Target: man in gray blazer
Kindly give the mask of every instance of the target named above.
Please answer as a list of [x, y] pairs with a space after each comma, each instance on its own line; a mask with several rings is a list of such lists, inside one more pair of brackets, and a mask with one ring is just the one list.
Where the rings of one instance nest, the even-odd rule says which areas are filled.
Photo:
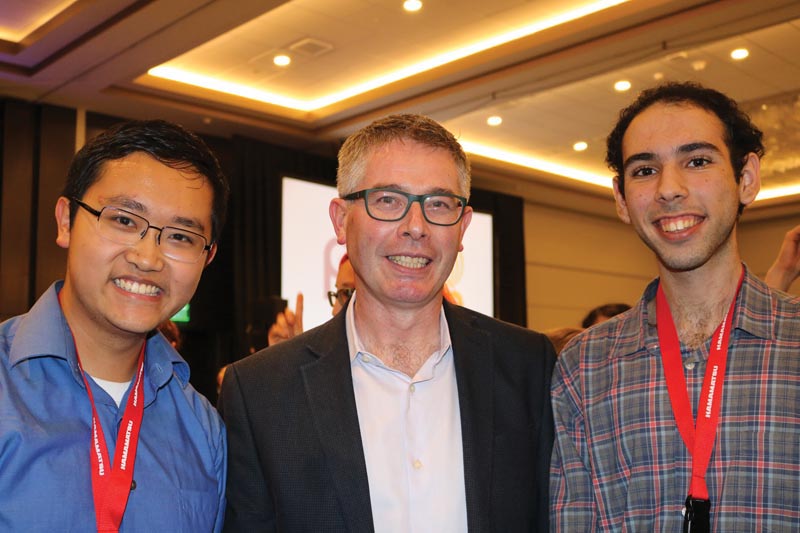
[[330, 202], [330, 214], [339, 244], [345, 244], [356, 275], [356, 291], [343, 312], [319, 327], [236, 363], [226, 374], [219, 405], [227, 426], [229, 443], [226, 531], [320, 531], [381, 532], [547, 531], [548, 469], [553, 437], [549, 384], [555, 357], [551, 344], [544, 336], [442, 301], [443, 286], [453, 267], [473, 211], [467, 204], [471, 175], [467, 158], [453, 135], [431, 119], [416, 115], [396, 115], [374, 122], [348, 138], [339, 153], [338, 196]]

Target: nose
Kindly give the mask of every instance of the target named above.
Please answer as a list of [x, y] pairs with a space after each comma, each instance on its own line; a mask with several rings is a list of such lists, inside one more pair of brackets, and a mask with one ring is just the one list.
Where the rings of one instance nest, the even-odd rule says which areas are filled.
[[415, 239], [419, 239], [428, 235], [429, 231], [429, 224], [424, 217], [422, 205], [419, 201], [414, 201], [410, 207], [408, 212], [402, 220], [400, 228], [403, 235], [407, 235]]
[[659, 177], [657, 190], [658, 200], [662, 202], [671, 202], [687, 197], [688, 191], [683, 174], [680, 169], [672, 165], [665, 165], [662, 169]]
[[[135, 265], [137, 269], [144, 271], [155, 271], [159, 270], [163, 267], [164, 259], [161, 253], [159, 243], [161, 232], [159, 228], [150, 226], [145, 232], [142, 238], [135, 243], [129, 246], [126, 252], [126, 260], [130, 263]], [[151, 237], [149, 230], [154, 230]]]

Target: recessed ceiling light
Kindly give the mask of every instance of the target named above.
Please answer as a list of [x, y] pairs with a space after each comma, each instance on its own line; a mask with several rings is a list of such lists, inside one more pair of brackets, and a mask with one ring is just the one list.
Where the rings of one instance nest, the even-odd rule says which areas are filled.
[[421, 10], [423, 3], [419, 0], [405, 0], [403, 3], [403, 7], [406, 11], [411, 12], [415, 12]]
[[768, 105], [766, 104], [762, 104], [761, 106], [761, 110], [766, 111], [768, 109]]
[[212, 119], [209, 117], [204, 117], [202, 120], [203, 124], [208, 125], [209, 125], [212, 123]]
[[288, 55], [284, 54], [277, 54], [273, 59], [273, 63], [277, 66], [282, 67], [287, 66], [291, 63], [291, 59]]
[[704, 60], [696, 60], [691, 63], [691, 65], [693, 70], [697, 72], [702, 71], [706, 68], [707, 64], [708, 63]]
[[503, 121], [502, 117], [495, 115], [487, 118], [487, 124], [490, 126], [499, 126]]
[[730, 55], [734, 60], [741, 60], [746, 58], [750, 55], [748, 49], [744, 48], [739, 48], [734, 50], [733, 50]]
[[660, 81], [664, 79], [664, 74], [661, 72], [657, 72], [653, 74], [653, 79], [656, 81]]
[[631, 82], [630, 82], [626, 80], [619, 80], [621, 81], [617, 81], [614, 85], [614, 89], [619, 92], [623, 92], [627, 91], [632, 87]]
[[574, 144], [573, 147], [574, 150], [580, 152], [584, 151], [588, 148], [588, 144], [587, 143], [583, 141], [579, 141]]

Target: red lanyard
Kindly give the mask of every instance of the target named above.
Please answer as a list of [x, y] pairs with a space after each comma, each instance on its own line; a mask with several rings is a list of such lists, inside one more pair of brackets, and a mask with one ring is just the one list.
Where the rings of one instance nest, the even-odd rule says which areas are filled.
[[[145, 344], [143, 343], [138, 360], [138, 369], [133, 389], [129, 395], [118, 433], [113, 466], [109, 462], [108, 452], [100, 420], [97, 414], [92, 392], [85, 372], [81, 369], [86, 388], [92, 407], [92, 451], [91, 455], [92, 473], [92, 487], [97, 526], [98, 532], [117, 532], [121, 524], [131, 487], [139, 434], [143, 415], [144, 393], [143, 379]], [[80, 356], [78, 362], [80, 366]]]
[[679, 340], [670, 309], [660, 283], [656, 298], [657, 310], [657, 328], [668, 391], [675, 419], [682, 438], [692, 457], [692, 476], [689, 491], [690, 497], [707, 501], [709, 497], [705, 476], [715, 439], [722, 399], [722, 392], [726, 366], [728, 343], [736, 299], [744, 277], [743, 269], [736, 292], [728, 310], [713, 336], [706, 370], [699, 400], [696, 427], [694, 423], [682, 363]]

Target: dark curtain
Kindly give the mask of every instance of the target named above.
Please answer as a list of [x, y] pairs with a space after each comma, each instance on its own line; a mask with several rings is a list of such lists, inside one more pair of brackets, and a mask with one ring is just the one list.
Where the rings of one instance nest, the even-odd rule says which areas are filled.
[[233, 230], [234, 278], [233, 300], [236, 332], [239, 339], [239, 351], [232, 360], [248, 354], [251, 348], [263, 348], [266, 344], [266, 332], [274, 312], [270, 307], [270, 295], [281, 295], [281, 182], [283, 177], [299, 178], [335, 186], [336, 160], [244, 138], [233, 138], [235, 162], [231, 176], [231, 195], [229, 223]]

